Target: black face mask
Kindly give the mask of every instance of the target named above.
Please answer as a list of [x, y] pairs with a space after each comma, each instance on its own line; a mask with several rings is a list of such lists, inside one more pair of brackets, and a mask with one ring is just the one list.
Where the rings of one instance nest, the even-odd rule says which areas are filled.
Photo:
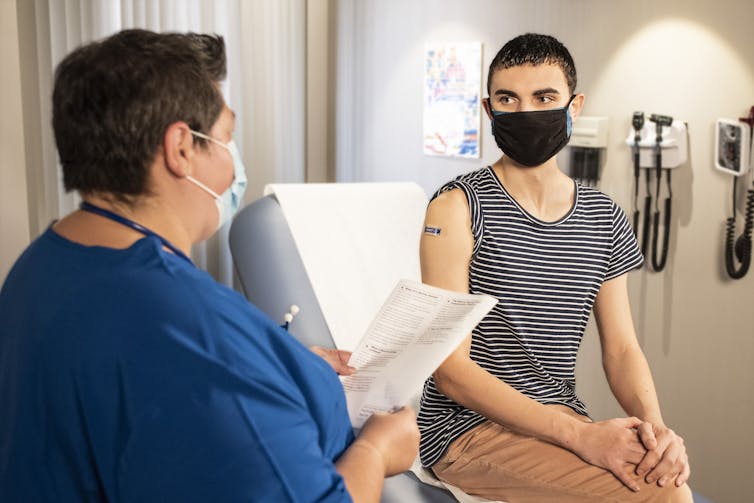
[[565, 107], [551, 110], [519, 112], [504, 112], [492, 110], [489, 98], [488, 103], [492, 116], [492, 131], [498, 146], [505, 154], [521, 165], [532, 167], [539, 166], [554, 156], [567, 144], [571, 134], [572, 124], [569, 107], [575, 96], [574, 94]]

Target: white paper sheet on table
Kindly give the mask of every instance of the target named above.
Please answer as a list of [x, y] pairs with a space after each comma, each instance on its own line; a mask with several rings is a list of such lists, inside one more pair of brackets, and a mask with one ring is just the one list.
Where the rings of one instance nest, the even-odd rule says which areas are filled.
[[450, 354], [495, 305], [498, 300], [491, 296], [456, 293], [409, 280], [401, 280], [395, 287], [364, 335], [349, 361], [349, 365], [358, 369], [356, 374], [341, 378], [346, 395], [347, 406], [352, 425], [358, 429], [375, 412], [382, 412], [406, 405], [428, 377]]
[[274, 194], [280, 204], [335, 345], [340, 349], [353, 350], [395, 284], [401, 278], [420, 280], [419, 245], [427, 198], [422, 188], [413, 183], [335, 183], [331, 184], [272, 184], [265, 187], [265, 195]]

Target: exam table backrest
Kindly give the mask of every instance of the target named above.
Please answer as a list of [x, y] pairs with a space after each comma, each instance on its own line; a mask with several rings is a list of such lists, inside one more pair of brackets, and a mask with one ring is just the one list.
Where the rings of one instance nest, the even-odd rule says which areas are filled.
[[[253, 202], [240, 211], [233, 221], [230, 231], [230, 246], [239, 282], [246, 297], [270, 317], [281, 322], [293, 302], [300, 307], [300, 312], [289, 327], [290, 333], [307, 346], [318, 345], [325, 347], [335, 347], [302, 261], [282, 210], [274, 195], [268, 195]], [[381, 503], [455, 503], [456, 499], [448, 491], [419, 482], [414, 474], [408, 472], [386, 479], [381, 498]], [[321, 222], [312, 222], [312, 225], [327, 225]]]
[[282, 323], [284, 315], [289, 311], [291, 305], [295, 303], [300, 309], [289, 329], [290, 333], [306, 346], [318, 345], [325, 347], [334, 347], [332, 339], [308, 278], [307, 274], [280, 206], [273, 195], [258, 199], [241, 210], [232, 223], [229, 237], [231, 250], [238, 279], [246, 298], [271, 318]]

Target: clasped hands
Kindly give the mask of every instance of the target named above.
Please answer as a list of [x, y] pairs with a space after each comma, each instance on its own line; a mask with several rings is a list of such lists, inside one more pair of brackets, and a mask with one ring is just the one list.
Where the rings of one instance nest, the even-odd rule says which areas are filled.
[[644, 476], [647, 483], [657, 482], [659, 486], [664, 486], [675, 479], [675, 485], [680, 487], [687, 481], [690, 475], [690, 468], [687, 454], [683, 438], [666, 426], [654, 424], [644, 421], [637, 429], [638, 435], [647, 452], [635, 470], [637, 475]]
[[582, 442], [576, 453], [592, 464], [610, 470], [621, 482], [634, 491], [639, 491], [641, 477], [647, 484], [656, 483], [662, 487], [674, 480], [675, 485], [681, 487], [688, 479], [691, 472], [683, 439], [672, 430], [663, 424], [655, 424], [632, 417], [615, 419], [583, 424], [588, 429], [582, 437]]

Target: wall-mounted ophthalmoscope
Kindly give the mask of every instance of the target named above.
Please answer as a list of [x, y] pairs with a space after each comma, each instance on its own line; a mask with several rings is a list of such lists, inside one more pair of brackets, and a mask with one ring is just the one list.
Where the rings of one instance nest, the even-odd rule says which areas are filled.
[[[643, 112], [638, 111], [633, 113], [632, 126], [634, 133], [634, 139], [632, 147], [634, 171], [633, 228], [635, 236], [639, 239], [639, 234], [640, 212], [638, 208], [638, 199], [641, 169], [640, 166], [640, 150], [641, 132], [644, 126], [645, 119]], [[644, 218], [643, 233], [641, 241], [641, 246], [642, 254], [646, 256], [647, 247], [649, 239], [649, 214], [651, 206], [650, 183], [649, 172], [646, 175], [646, 192], [644, 210]]]
[[651, 261], [653, 269], [658, 272], [663, 270], [667, 262], [669, 244], [672, 201], [671, 170], [665, 170], [668, 195], [665, 200], [664, 217], [664, 228], [662, 250], [658, 259], [658, 240], [660, 216], [659, 202], [662, 171], [662, 154], [663, 128], [670, 127], [673, 122], [673, 118], [665, 115], [652, 114], [648, 119], [655, 124], [655, 162], [656, 176], [655, 209], [653, 221], [652, 248], [652, 252]]

